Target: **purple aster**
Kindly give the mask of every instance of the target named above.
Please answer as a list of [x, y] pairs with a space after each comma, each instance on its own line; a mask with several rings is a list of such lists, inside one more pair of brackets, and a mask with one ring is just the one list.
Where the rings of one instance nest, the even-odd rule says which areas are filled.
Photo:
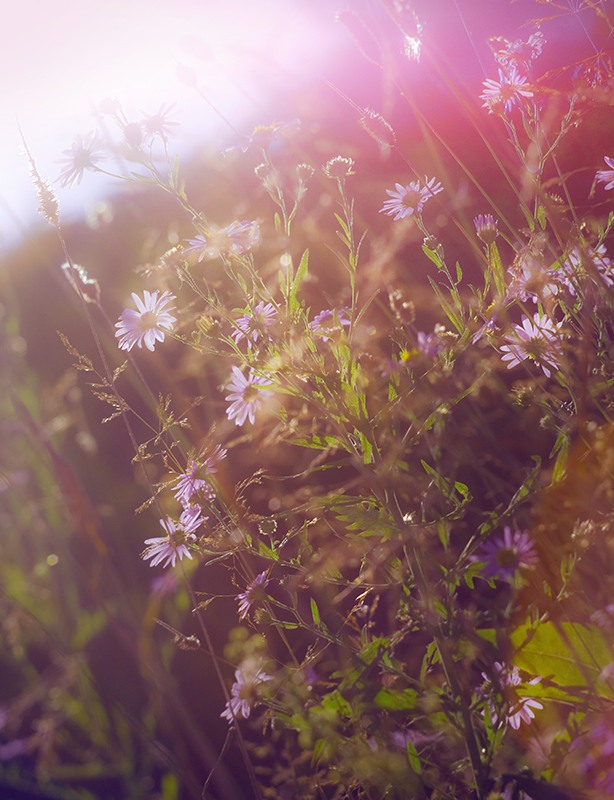
[[481, 214], [476, 216], [473, 220], [477, 235], [486, 245], [493, 244], [498, 235], [498, 222], [492, 214]]
[[[495, 674], [494, 688], [502, 694], [505, 702], [504, 713], [501, 718], [515, 730], [518, 730], [522, 723], [529, 725], [535, 716], [534, 710], [543, 709], [543, 703], [531, 697], [522, 697], [518, 695], [518, 688], [521, 684], [534, 685], [541, 681], [540, 676], [527, 681], [523, 681], [517, 668], [505, 666], [498, 662], [494, 662]], [[498, 722], [500, 717], [495, 706], [490, 704], [491, 715], [494, 725]], [[494, 685], [489, 676], [483, 672], [482, 676], [489, 685]]]
[[236, 330], [232, 333], [232, 337], [237, 344], [244, 338], [251, 344], [256, 342], [260, 336], [264, 334], [267, 328], [271, 327], [274, 323], [278, 312], [272, 303], [259, 302], [254, 308], [251, 313], [247, 313], [237, 319], [234, 323]]
[[252, 368], [246, 377], [238, 367], [232, 367], [233, 376], [226, 387], [230, 392], [225, 399], [231, 402], [226, 412], [228, 419], [233, 420], [238, 426], [242, 426], [248, 418], [252, 425], [255, 421], [255, 413], [272, 393], [264, 387], [272, 385], [270, 380], [255, 373]]
[[561, 356], [560, 329], [562, 323], [555, 323], [545, 315], [536, 313], [531, 321], [528, 317], [524, 317], [521, 325], [514, 325], [513, 333], [505, 337], [507, 344], [500, 348], [503, 353], [502, 360], [509, 362], [507, 365], [508, 369], [520, 364], [527, 359], [533, 360], [542, 370], [547, 377], [551, 376], [551, 371], [559, 368]]
[[526, 78], [520, 75], [516, 67], [512, 65], [507, 73], [503, 70], [499, 68], [499, 81], [492, 79], [488, 79], [483, 82], [484, 91], [480, 98], [484, 101], [483, 106], [489, 109], [489, 113], [493, 113], [493, 108], [502, 104], [506, 113], [510, 113], [520, 97], [532, 97], [534, 93], [526, 87]]
[[166, 332], [170, 332], [173, 328], [176, 318], [169, 313], [174, 310], [174, 307], [168, 308], [169, 304], [177, 298], [168, 291], [164, 291], [159, 297], [157, 290], [151, 293], [145, 289], [142, 300], [136, 293], [132, 293], [132, 297], [137, 309], [124, 309], [116, 325], [117, 330], [115, 334], [120, 340], [118, 344], [120, 349], [131, 350], [135, 343], [140, 349], [144, 343], [148, 350], [153, 351], [156, 341], [164, 341]]
[[264, 599], [264, 590], [269, 582], [267, 576], [266, 571], [263, 571], [247, 586], [246, 591], [237, 595], [236, 599], [239, 604], [239, 618], [244, 620], [254, 603]]
[[230, 724], [235, 720], [242, 718], [246, 719], [250, 716], [251, 710], [258, 698], [258, 686], [263, 683], [272, 679], [272, 677], [257, 667], [255, 670], [239, 669], [235, 670], [235, 681], [231, 689], [231, 696], [220, 716], [227, 719]]
[[413, 181], [406, 186], [396, 183], [395, 190], [385, 190], [390, 197], [379, 211], [393, 217], [395, 221], [408, 217], [416, 213], [420, 213], [428, 200], [443, 190], [443, 186], [434, 178], [429, 179], [425, 178], [424, 183]]
[[540, 260], [530, 256], [525, 255], [519, 263], [511, 270], [512, 278], [507, 295], [510, 300], [516, 299], [525, 302], [529, 299], [537, 303], [557, 296], [562, 285], [566, 284], [562, 270], [550, 269], [546, 268]]
[[184, 510], [193, 505], [211, 501], [214, 496], [212, 489], [204, 479], [197, 477], [197, 473], [201, 469], [201, 465], [195, 460], [191, 460], [188, 464], [185, 471], [177, 481], [174, 492], [175, 499], [184, 506]]
[[541, 54], [546, 39], [540, 30], [530, 35], [527, 41], [517, 40], [511, 42], [501, 38], [496, 40], [503, 43], [503, 47], [494, 53], [495, 59], [500, 63], [506, 65], [511, 64], [528, 68], [531, 62]]
[[611, 169], [597, 171], [596, 176], [597, 183], [598, 182], [606, 184], [603, 188], [607, 190], [614, 188], [614, 158], [605, 156], [604, 160]]
[[473, 557], [474, 561], [485, 562], [482, 572], [485, 578], [493, 578], [497, 577], [503, 580], [512, 580], [518, 570], [524, 567], [532, 567], [537, 561], [537, 555], [534, 549], [532, 540], [527, 531], [513, 530], [508, 526], [504, 526], [503, 536], [496, 537], [491, 541], [485, 542], [479, 552]]
[[145, 137], [152, 141], [157, 137], [166, 142], [169, 136], [173, 131], [172, 129], [178, 125], [176, 121], [171, 119], [170, 116], [174, 109], [174, 104], [162, 104], [155, 114], [146, 116], [142, 119], [141, 124]]
[[333, 334], [342, 331], [344, 327], [350, 327], [350, 318], [346, 309], [332, 310], [334, 309], [325, 309], [316, 315], [312, 321], [308, 324], [308, 328], [314, 333], [319, 334], [320, 338], [325, 342], [329, 340]]
[[434, 358], [445, 349], [445, 344], [444, 337], [447, 332], [444, 326], [437, 324], [432, 333], [426, 334], [423, 332], [418, 332], [417, 337], [417, 347], [420, 352], [429, 357]]
[[92, 131], [84, 136], [78, 136], [69, 149], [62, 151], [66, 157], [58, 163], [65, 165], [58, 178], [61, 187], [69, 187], [81, 181], [84, 171], [96, 171], [98, 162], [104, 159], [101, 149], [102, 143], [97, 132]]
[[614, 286], [614, 279], [611, 260], [607, 255], [606, 247], [603, 243], [596, 248], [588, 247], [581, 248], [574, 247], [570, 252], [561, 266], [557, 271], [561, 276], [561, 280], [572, 295], [576, 297], [578, 279], [587, 274], [586, 265], [590, 265], [588, 275], [594, 280], [596, 276], [595, 271], [600, 275], [604, 283], [609, 287]]
[[239, 256], [248, 252], [259, 244], [260, 238], [260, 227], [257, 221], [244, 221], [235, 221], [224, 227], [220, 228], [212, 224], [204, 234], [197, 235], [194, 239], [188, 240], [188, 247], [184, 247], [184, 252], [196, 252], [198, 262], [205, 260], [214, 260], [222, 256]]
[[174, 567], [177, 561], [185, 557], [192, 559], [192, 554], [189, 548], [189, 543], [196, 540], [194, 533], [207, 518], [200, 517], [200, 509], [195, 508], [186, 510], [182, 513], [178, 522], [169, 518], [161, 519], [160, 523], [167, 534], [162, 537], [156, 537], [145, 540], [147, 547], [140, 556], [145, 560], [151, 559], [150, 567], [160, 564], [165, 568], [170, 565]]

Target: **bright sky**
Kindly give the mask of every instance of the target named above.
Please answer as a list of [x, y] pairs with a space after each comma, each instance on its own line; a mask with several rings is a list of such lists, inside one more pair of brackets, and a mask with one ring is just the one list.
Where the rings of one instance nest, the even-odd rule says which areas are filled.
[[[22, 0], [5, 8], [0, 34], [0, 249], [18, 240], [22, 229], [36, 221], [36, 202], [25, 159], [21, 156], [17, 119], [44, 178], [55, 180], [61, 168], [56, 163], [78, 134], [85, 134], [95, 126], [92, 112], [104, 98], [115, 98], [135, 117], [156, 112], [163, 102], [176, 103], [175, 118], [183, 124], [178, 146], [187, 149], [197, 136], [232, 137], [232, 133], [199, 96], [177, 78], [177, 67], [183, 65], [195, 70], [201, 90], [235, 127], [249, 134], [252, 119], [262, 110], [264, 124], [270, 122], [264, 110], [268, 95], [284, 80], [300, 82], [323, 55], [331, 50], [335, 3], [331, 3], [327, 26], [318, 25], [314, 11], [323, 4], [288, 0], [172, 0], [106, 0]], [[88, 172], [81, 186], [64, 190], [55, 185], [63, 212], [78, 215], [104, 192], [104, 182]]]

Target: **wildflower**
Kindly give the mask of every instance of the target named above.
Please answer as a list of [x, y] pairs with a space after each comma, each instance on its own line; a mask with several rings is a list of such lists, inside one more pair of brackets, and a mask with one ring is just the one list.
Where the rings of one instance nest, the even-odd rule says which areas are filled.
[[265, 333], [266, 329], [273, 325], [277, 314], [276, 308], [270, 303], [259, 302], [255, 307], [253, 311], [242, 316], [235, 321], [235, 330], [231, 335], [237, 344], [244, 338], [251, 344], [256, 342], [260, 336]]
[[520, 260], [518, 264], [512, 272], [512, 279], [508, 292], [508, 299], [517, 299], [525, 303], [529, 298], [535, 303], [557, 296], [564, 277], [561, 270], [547, 269], [541, 260], [525, 254]]
[[417, 342], [418, 350], [425, 355], [433, 358], [443, 351], [445, 347], [444, 337], [449, 334], [443, 325], [437, 324], [432, 333], [426, 334], [423, 332], [418, 332], [417, 337]]
[[578, 279], [587, 273], [586, 266], [590, 267], [588, 275], [594, 280], [596, 275], [599, 275], [608, 288], [614, 286], [614, 278], [611, 259], [607, 255], [606, 247], [603, 243], [596, 248], [588, 247], [574, 247], [569, 253], [560, 267], [556, 271], [561, 280], [572, 296], [576, 297]]
[[263, 571], [247, 586], [246, 591], [237, 595], [236, 599], [239, 603], [239, 618], [244, 620], [254, 603], [263, 598], [264, 594], [264, 590], [268, 584], [268, 580], [266, 575], [266, 571]]
[[176, 318], [169, 313], [175, 308], [168, 305], [177, 298], [168, 291], [164, 291], [160, 296], [158, 290], [151, 293], [145, 289], [142, 300], [135, 292], [131, 295], [138, 310], [125, 308], [115, 326], [117, 330], [115, 336], [120, 338], [119, 348], [130, 351], [135, 344], [141, 348], [144, 343], [148, 350], [153, 351], [156, 341], [164, 341], [166, 332], [172, 331]]
[[58, 163], [65, 165], [58, 178], [62, 187], [69, 187], [81, 181], [85, 170], [94, 171], [98, 168], [96, 164], [104, 158], [101, 152], [102, 143], [97, 133], [93, 131], [83, 136], [78, 136], [69, 149], [62, 151], [66, 157]]
[[329, 341], [333, 333], [342, 331], [344, 327], [350, 327], [350, 319], [346, 309], [335, 310], [331, 309], [325, 309], [315, 316], [313, 320], [308, 324], [308, 328], [314, 333], [318, 333], [323, 342]]
[[484, 101], [483, 106], [489, 109], [489, 113], [493, 113], [493, 108], [503, 103], [505, 112], [509, 114], [520, 97], [532, 97], [534, 93], [526, 87], [526, 78], [520, 75], [516, 67], [512, 65], [507, 73], [503, 70], [499, 69], [499, 81], [488, 79], [483, 83], [484, 91], [480, 98]]
[[527, 41], [517, 40], [511, 42], [502, 37], [493, 37], [492, 43], [500, 43], [503, 45], [500, 49], [494, 52], [494, 56], [497, 61], [504, 65], [513, 65], [527, 69], [532, 61], [536, 59], [541, 53], [546, 39], [540, 30], [530, 35]]
[[342, 179], [354, 174], [354, 161], [350, 158], [339, 156], [335, 156], [327, 161], [323, 168], [325, 176], [332, 179]]
[[301, 163], [297, 165], [296, 170], [297, 176], [300, 182], [305, 183], [311, 179], [315, 173], [315, 169], [310, 165], [306, 163]]
[[231, 696], [220, 716], [227, 719], [229, 723], [241, 718], [247, 719], [250, 715], [251, 711], [257, 700], [258, 694], [257, 686], [273, 678], [259, 667], [254, 670], [246, 669], [236, 669], [235, 674], [235, 681], [231, 689]]
[[185, 472], [178, 480], [174, 492], [175, 499], [179, 502], [187, 509], [197, 501], [209, 501], [213, 499], [213, 492], [208, 484], [204, 479], [196, 477], [196, 473], [201, 468], [197, 461], [192, 460], [188, 464]]
[[150, 567], [160, 564], [165, 568], [170, 565], [174, 567], [178, 558], [180, 561], [184, 556], [192, 560], [192, 554], [188, 545], [197, 539], [194, 532], [207, 518], [201, 517], [198, 508], [183, 511], [178, 522], [176, 522], [170, 518], [160, 519], [160, 523], [166, 532], [166, 536], [150, 538], [144, 541], [147, 547], [140, 556], [145, 560], [151, 559]]
[[235, 221], [224, 227], [220, 228], [211, 224], [205, 234], [197, 235], [194, 239], [188, 240], [188, 247], [184, 248], [184, 252], [194, 252], [198, 254], [198, 262], [205, 260], [213, 260], [222, 256], [241, 256], [258, 245], [260, 240], [260, 229], [257, 221]]
[[549, 378], [553, 369], [558, 369], [560, 365], [561, 351], [559, 333], [562, 323], [555, 323], [545, 315], [536, 313], [531, 321], [528, 317], [524, 317], [521, 325], [514, 325], [514, 333], [505, 337], [507, 344], [501, 347], [503, 361], [508, 361], [508, 369], [520, 364], [527, 359], [531, 359], [541, 368], [545, 375]]
[[498, 222], [493, 215], [489, 214], [484, 215], [480, 214], [473, 219], [474, 224], [478, 238], [487, 245], [493, 244], [498, 235]]
[[273, 394], [264, 387], [271, 385], [271, 381], [266, 378], [258, 376], [252, 368], [246, 377], [237, 366], [232, 367], [233, 376], [226, 387], [230, 392], [225, 399], [231, 402], [226, 412], [228, 419], [233, 420], [238, 426], [242, 426], [248, 418], [252, 425], [255, 421], [255, 414], [266, 398]]
[[172, 132], [172, 128], [178, 125], [177, 122], [169, 118], [174, 109], [174, 104], [162, 104], [156, 113], [152, 115], [146, 116], [142, 119], [141, 124], [146, 138], [152, 140], [158, 137], [165, 143]]
[[527, 531], [513, 530], [505, 525], [503, 535], [483, 544], [482, 549], [473, 559], [477, 561], [484, 561], [483, 575], [488, 578], [498, 577], [504, 580], [512, 580], [519, 569], [533, 566], [537, 560], [537, 555], [533, 547], [533, 543]]
[[[508, 724], [517, 731], [522, 723], [530, 724], [535, 715], [534, 710], [543, 709], [543, 703], [533, 698], [519, 696], [517, 687], [524, 683], [528, 685], [535, 685], [541, 681], [541, 677], [536, 677], [527, 682], [522, 681], [518, 668], [514, 667], [510, 668], [498, 662], [494, 662], [496, 676], [495, 687], [503, 694], [505, 705], [504, 723]], [[495, 706], [490, 704], [492, 722], [496, 724], [499, 720], [500, 716]], [[482, 676], [488, 684], [492, 684], [490, 677], [483, 671]]]
[[607, 170], [599, 170], [596, 174], [596, 181], [607, 184], [603, 187], [607, 190], [614, 188], [614, 157], [609, 157], [605, 156], [604, 160], [611, 169]]
[[422, 186], [420, 181], [411, 181], [406, 187], [396, 182], [395, 187], [396, 191], [385, 190], [390, 197], [379, 211], [393, 217], [396, 222], [415, 213], [420, 213], [428, 199], [443, 190], [443, 186], [433, 178], [429, 179], [425, 177], [425, 181]]

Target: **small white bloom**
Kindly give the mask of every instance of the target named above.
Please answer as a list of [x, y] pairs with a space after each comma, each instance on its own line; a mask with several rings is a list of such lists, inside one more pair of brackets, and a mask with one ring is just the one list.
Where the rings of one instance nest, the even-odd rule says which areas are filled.
[[156, 341], [164, 341], [165, 333], [172, 331], [176, 318], [169, 313], [175, 309], [168, 305], [177, 298], [168, 291], [164, 291], [158, 298], [158, 290], [151, 293], [145, 289], [143, 299], [135, 293], [131, 294], [137, 310], [125, 308], [116, 324], [117, 329], [115, 336], [120, 339], [119, 344], [120, 349], [131, 350], [135, 343], [140, 349], [144, 343], [148, 350], [153, 351]]

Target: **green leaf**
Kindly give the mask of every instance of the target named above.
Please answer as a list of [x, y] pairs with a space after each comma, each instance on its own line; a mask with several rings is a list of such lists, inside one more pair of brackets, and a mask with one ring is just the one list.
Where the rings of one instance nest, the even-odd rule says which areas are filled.
[[289, 310], [291, 314], [299, 307], [298, 294], [298, 290], [301, 284], [308, 274], [309, 250], [307, 248], [304, 252], [295, 276], [294, 276], [289, 294], [288, 303]]
[[407, 743], [407, 751], [408, 757], [412, 771], [416, 774], [420, 775], [422, 773], [421, 762], [414, 744], [410, 740]]
[[443, 269], [443, 262], [441, 258], [436, 251], [423, 244], [422, 247], [423, 251], [428, 258], [436, 265], [438, 269]]
[[612, 660], [611, 649], [601, 632], [596, 626], [587, 626], [576, 623], [564, 623], [546, 622], [536, 625], [526, 624], [517, 628], [511, 635], [511, 642], [515, 649], [514, 664], [534, 676], [550, 677], [560, 686], [594, 686], [601, 672]]
[[320, 624], [320, 615], [318, 607], [316, 601], [311, 597], [311, 611], [314, 624], [317, 626]]
[[376, 695], [374, 699], [375, 703], [381, 708], [394, 711], [399, 710], [406, 710], [415, 708], [417, 704], [417, 692], [411, 689], [401, 690], [381, 689]]
[[560, 431], [550, 454], [550, 458], [557, 456], [553, 470], [551, 484], [557, 483], [564, 478], [566, 471], [566, 467], [570, 441], [569, 436], [566, 431]]
[[279, 556], [275, 550], [267, 546], [264, 542], [260, 541], [258, 543], [258, 551], [260, 555], [275, 561], [279, 561]]

